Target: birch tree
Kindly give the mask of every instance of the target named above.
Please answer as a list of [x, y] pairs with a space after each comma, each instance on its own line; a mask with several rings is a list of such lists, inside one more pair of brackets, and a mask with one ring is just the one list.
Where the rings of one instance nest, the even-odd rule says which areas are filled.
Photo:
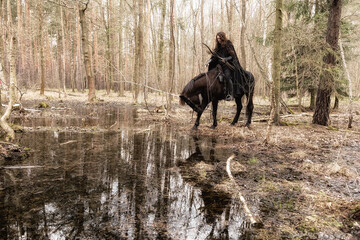
[[[8, 50], [9, 72], [9, 96], [9, 100], [8, 105], [4, 113], [0, 119], [0, 125], [3, 130], [7, 133], [7, 140], [14, 140], [15, 136], [14, 130], [9, 126], [7, 122], [10, 116], [15, 99], [15, 94], [16, 72], [16, 62], [15, 58], [16, 52], [16, 33], [14, 30], [11, 13], [11, 7], [10, 0], [7, 0], [7, 19], [8, 33], [7, 31], [8, 39], [7, 37], [8, 45]], [[3, 67], [0, 65], [0, 78], [3, 71]]]

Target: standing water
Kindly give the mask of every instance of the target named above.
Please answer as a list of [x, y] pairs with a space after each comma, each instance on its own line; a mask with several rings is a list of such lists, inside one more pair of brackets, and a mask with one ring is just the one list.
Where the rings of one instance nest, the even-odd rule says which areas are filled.
[[171, 126], [159, 124], [149, 124], [145, 126], [138, 123], [135, 109], [101, 108], [95, 111], [81, 107], [70, 112], [61, 109], [60, 118], [44, 112], [40, 117], [30, 119], [13, 119], [18, 123], [28, 127], [29, 131], [17, 135], [19, 144], [31, 148], [32, 152], [30, 157], [20, 162], [11, 162], [0, 170], [0, 239], [239, 239], [245, 222], [242, 207], [235, 197], [217, 191], [209, 184], [200, 184], [196, 181], [204, 176], [195, 176], [191, 170], [197, 164], [214, 164], [232, 153], [225, 150], [215, 149], [217, 143], [216, 139], [195, 139], [188, 135], [182, 135], [174, 131]]

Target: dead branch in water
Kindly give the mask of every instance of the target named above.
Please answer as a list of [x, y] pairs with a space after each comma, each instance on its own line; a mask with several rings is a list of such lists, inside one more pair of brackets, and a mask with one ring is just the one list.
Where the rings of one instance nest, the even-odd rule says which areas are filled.
[[249, 218], [252, 225], [256, 223], [257, 223], [253, 215], [248, 207], [245, 199], [241, 193], [241, 189], [240, 188], [236, 182], [233, 176], [232, 177], [231, 168], [231, 160], [235, 158], [235, 155], [233, 154], [227, 159], [226, 170], [229, 177], [236, 189], [237, 189], [239, 198], [243, 205], [245, 212]]

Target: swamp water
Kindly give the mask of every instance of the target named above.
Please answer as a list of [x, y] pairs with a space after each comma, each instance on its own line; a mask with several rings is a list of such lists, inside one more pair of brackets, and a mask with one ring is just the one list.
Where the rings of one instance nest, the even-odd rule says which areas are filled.
[[[216, 148], [216, 144], [225, 144], [220, 140], [203, 138], [198, 139], [174, 131], [171, 126], [157, 123], [138, 124], [136, 110], [131, 108], [125, 109], [100, 107], [96, 111], [80, 107], [72, 110], [63, 110], [45, 111], [35, 118], [12, 120], [30, 129], [17, 135], [19, 144], [31, 148], [32, 152], [30, 157], [20, 162], [6, 162], [4, 168], [0, 170], [0, 239], [239, 239], [246, 223], [242, 206], [237, 198], [214, 190], [211, 184], [197, 183], [196, 180], [204, 176], [192, 176], [191, 169], [197, 163], [214, 164], [225, 159], [233, 153]], [[73, 127], [85, 128], [87, 131], [76, 131]], [[115, 122], [116, 130], [112, 130]]]

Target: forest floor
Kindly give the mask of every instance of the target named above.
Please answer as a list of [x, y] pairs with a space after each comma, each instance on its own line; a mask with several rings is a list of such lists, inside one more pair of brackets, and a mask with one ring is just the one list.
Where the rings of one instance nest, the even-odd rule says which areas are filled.
[[[210, 177], [217, 171], [221, 171], [223, 175], [227, 175], [226, 168], [227, 158], [215, 167], [207, 162], [192, 169], [194, 176], [205, 169], [208, 177], [197, 181], [211, 183], [216, 190], [229, 192], [235, 196], [241, 193], [248, 199], [258, 199], [258, 205], [253, 214], [260, 224], [246, 232], [247, 239], [360, 239], [360, 104], [359, 100], [353, 102], [353, 128], [348, 129], [348, 102], [341, 100], [339, 109], [331, 112], [331, 125], [327, 127], [312, 124], [312, 111], [303, 112], [293, 106], [294, 114], [283, 114], [280, 119], [285, 123], [281, 126], [272, 126], [269, 143], [265, 144], [264, 139], [267, 132], [267, 120], [269, 113], [269, 104], [267, 100], [256, 98], [253, 120], [251, 129], [240, 127], [244, 120], [243, 113], [237, 126], [230, 126], [235, 110], [235, 102], [220, 102], [218, 114], [218, 128], [211, 130], [210, 106], [204, 113], [197, 131], [190, 130], [195, 120], [195, 114], [186, 106], [180, 106], [177, 98], [173, 100], [172, 110], [166, 113], [164, 106], [165, 98], [161, 95], [155, 94], [148, 97], [146, 103], [143, 98], [135, 105], [131, 93], [119, 98], [115, 92], [108, 95], [97, 91], [98, 102], [93, 105], [124, 105], [137, 107], [139, 121], [147, 122], [151, 121], [170, 124], [179, 132], [196, 136], [207, 136], [230, 140], [228, 144], [219, 145], [215, 147], [231, 149], [236, 155], [231, 164], [231, 171], [236, 183], [230, 180], [219, 182], [216, 177]], [[36, 107], [42, 102], [48, 103], [52, 107], [70, 107], [88, 102], [86, 93], [69, 92], [68, 96], [59, 99], [57, 92], [46, 92], [45, 97], [33, 92], [27, 92], [22, 99], [24, 107]], [[291, 99], [287, 104], [292, 105]]]

